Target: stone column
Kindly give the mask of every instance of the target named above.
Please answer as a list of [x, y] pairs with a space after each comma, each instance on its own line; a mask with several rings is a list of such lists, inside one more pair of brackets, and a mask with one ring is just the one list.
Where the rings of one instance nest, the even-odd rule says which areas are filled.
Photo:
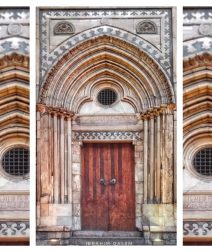
[[154, 143], [154, 116], [152, 113], [150, 116], [150, 139], [149, 143], [150, 147], [149, 149], [150, 151], [149, 156], [149, 160], [150, 176], [150, 198], [149, 196], [150, 203], [153, 203], [154, 199], [154, 169], [155, 171], [154, 162], [154, 152], [155, 148]]
[[156, 160], [155, 165], [156, 163], [155, 167], [156, 171], [155, 172], [155, 197], [156, 203], [160, 203], [160, 186], [161, 188], [160, 179], [160, 164], [161, 166], [160, 155], [161, 143], [160, 139], [161, 129], [160, 120], [161, 122], [160, 112], [157, 112], [156, 123], [156, 142], [155, 147], [156, 145], [155, 160]]
[[61, 195], [61, 203], [64, 204], [65, 200], [65, 161], [64, 138], [64, 118], [63, 114], [60, 114], [60, 151], [60, 169], [61, 177], [60, 175], [61, 181], [60, 180]]
[[173, 163], [173, 139], [174, 135], [173, 126], [173, 111], [172, 111], [168, 108], [166, 108], [163, 113], [163, 121], [164, 125], [163, 126], [163, 144], [162, 146], [163, 150], [161, 158], [163, 159], [161, 160], [162, 166], [161, 174], [162, 192], [162, 203], [167, 203], [165, 204], [173, 203], [173, 188], [174, 190], [173, 183], [173, 168], [174, 170]]
[[54, 179], [53, 177], [54, 185], [54, 203], [60, 203], [60, 189], [59, 191], [60, 183], [60, 175], [58, 157], [59, 153], [58, 152], [58, 121], [57, 114], [55, 111], [54, 116]]
[[49, 126], [48, 130], [49, 138], [48, 153], [49, 157], [49, 179], [50, 193], [49, 202], [52, 203], [53, 203], [53, 171], [54, 173], [53, 168], [53, 146], [54, 148], [53, 143], [53, 122], [51, 113], [49, 113], [48, 118], [49, 116], [49, 121], [48, 126]]
[[147, 196], [148, 198], [148, 119], [145, 115], [143, 118], [144, 122], [144, 155], [143, 159], [144, 169], [144, 203], [147, 203], [148, 199]]
[[36, 154], [37, 158], [37, 162], [36, 177], [36, 184], [37, 182], [36, 190], [37, 202], [40, 202], [40, 196], [41, 198], [40, 189], [40, 185], [41, 169], [41, 157], [40, 159], [41, 141], [40, 143], [41, 139], [40, 124], [40, 111], [37, 111], [37, 151], [36, 149], [37, 156]]
[[71, 117], [70, 115], [67, 119], [67, 153], [67, 166], [68, 170], [67, 174], [68, 180], [68, 203], [72, 203], [72, 122]]

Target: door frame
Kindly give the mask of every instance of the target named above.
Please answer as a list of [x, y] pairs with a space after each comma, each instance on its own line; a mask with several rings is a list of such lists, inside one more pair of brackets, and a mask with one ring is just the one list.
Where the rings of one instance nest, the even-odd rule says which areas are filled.
[[[135, 140], [101, 140], [97, 140], [93, 139], [95, 140], [90, 140], [74, 141], [73, 143], [73, 147], [74, 149], [78, 149], [80, 155], [78, 160], [80, 169], [80, 173], [78, 177], [79, 181], [79, 186], [78, 190], [80, 195], [80, 199], [79, 199], [75, 202], [73, 193], [73, 210], [72, 229], [75, 230], [81, 230], [81, 218], [82, 214], [81, 203], [82, 184], [81, 177], [82, 172], [81, 171], [82, 168], [81, 163], [81, 146], [85, 143], [122, 143], [126, 142], [131, 143], [134, 147], [134, 170], [135, 198], [135, 228], [139, 230], [142, 230], [142, 216], [143, 194], [144, 183], [143, 176], [143, 139]], [[75, 213], [75, 209], [78, 209], [77, 216]], [[72, 163], [73, 167], [76, 163]]]

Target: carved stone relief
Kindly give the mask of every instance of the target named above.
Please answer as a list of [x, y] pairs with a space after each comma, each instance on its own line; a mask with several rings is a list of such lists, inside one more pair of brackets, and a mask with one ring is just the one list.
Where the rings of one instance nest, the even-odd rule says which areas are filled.
[[73, 132], [73, 139], [74, 141], [91, 140], [141, 140], [141, 133], [139, 132], [98, 132], [88, 131], [86, 132]]
[[157, 27], [155, 23], [151, 21], [141, 21], [143, 22], [139, 22], [136, 26], [136, 32], [139, 34], [156, 34], [157, 32]]
[[3, 236], [28, 236], [29, 234], [29, 222], [21, 222], [23, 221], [15, 222], [4, 222], [0, 221], [0, 237]]
[[204, 222], [190, 221], [186, 221], [183, 223], [183, 227], [184, 233], [183, 231], [184, 236], [212, 236], [212, 222]]
[[8, 25], [8, 34], [13, 35], [20, 35], [22, 31], [22, 25], [20, 24], [12, 23]]
[[29, 210], [29, 195], [18, 195], [12, 194], [14, 195], [5, 194], [4, 195], [0, 195], [0, 210], [19, 210]]
[[212, 195], [201, 195], [195, 194], [197, 195], [184, 195], [184, 209], [187, 210], [212, 210]]
[[67, 35], [74, 34], [74, 28], [73, 24], [69, 23], [71, 22], [65, 21], [60, 21], [62, 22], [57, 23], [54, 28], [54, 34], [57, 35]]
[[206, 35], [204, 36], [210, 35], [211, 37], [212, 33], [212, 23], [203, 23], [205, 24], [200, 24], [199, 29], [199, 33], [202, 35]]

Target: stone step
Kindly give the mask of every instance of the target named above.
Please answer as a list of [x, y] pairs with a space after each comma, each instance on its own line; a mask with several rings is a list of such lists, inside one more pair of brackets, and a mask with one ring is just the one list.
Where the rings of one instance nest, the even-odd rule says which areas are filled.
[[130, 246], [141, 245], [145, 245], [145, 241], [143, 237], [130, 237], [132, 238], [123, 237], [117, 238], [119, 237], [115, 237], [93, 238], [80, 238], [72, 237], [70, 238], [69, 239], [69, 243], [66, 245], [70, 245], [89, 246]]
[[121, 238], [142, 237], [142, 232], [136, 231], [74, 231], [72, 235], [74, 237], [81, 238], [102, 238], [106, 237], [110, 238], [114, 238], [116, 237]]

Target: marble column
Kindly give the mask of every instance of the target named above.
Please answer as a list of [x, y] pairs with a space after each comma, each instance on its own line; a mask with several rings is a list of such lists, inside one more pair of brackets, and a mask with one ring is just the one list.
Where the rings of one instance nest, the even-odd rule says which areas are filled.
[[144, 203], [147, 203], [148, 199], [148, 121], [147, 117], [144, 117], [144, 155], [143, 159], [144, 167]]
[[60, 188], [59, 190], [60, 184], [60, 176], [58, 154], [58, 119], [56, 111], [54, 114], [54, 180], [53, 178], [54, 184], [54, 203], [60, 203]]

